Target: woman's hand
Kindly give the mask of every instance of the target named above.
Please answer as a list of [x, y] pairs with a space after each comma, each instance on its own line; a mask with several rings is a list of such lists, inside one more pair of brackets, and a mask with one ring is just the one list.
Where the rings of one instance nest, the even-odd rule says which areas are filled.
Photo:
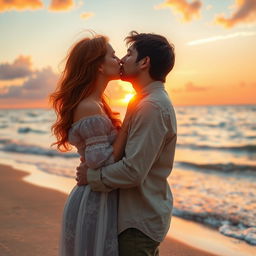
[[85, 158], [81, 156], [80, 159], [81, 162], [84, 163], [85, 163]]
[[[88, 167], [86, 165], [85, 160], [84, 162], [81, 162], [79, 166], [76, 168], [77, 172], [76, 173], [76, 177], [77, 185], [79, 186], [86, 185], [88, 184], [87, 177], [87, 171]], [[81, 158], [79, 159], [82, 161]]]

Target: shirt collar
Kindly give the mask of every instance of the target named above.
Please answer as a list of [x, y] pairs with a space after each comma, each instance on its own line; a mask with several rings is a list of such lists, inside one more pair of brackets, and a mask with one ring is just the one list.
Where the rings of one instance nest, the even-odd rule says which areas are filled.
[[155, 90], [162, 89], [164, 89], [164, 84], [160, 81], [155, 81], [151, 83], [146, 86], [141, 90], [141, 94], [142, 96], [150, 94]]

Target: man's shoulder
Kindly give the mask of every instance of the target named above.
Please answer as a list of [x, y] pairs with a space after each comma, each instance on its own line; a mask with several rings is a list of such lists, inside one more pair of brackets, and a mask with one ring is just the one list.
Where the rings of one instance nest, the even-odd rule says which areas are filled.
[[138, 108], [136, 112], [135, 110], [135, 115], [143, 115], [147, 116], [152, 119], [156, 118], [156, 119], [162, 116], [163, 120], [164, 120], [168, 123], [168, 127], [171, 123], [176, 125], [176, 117], [175, 110], [173, 106], [172, 102], [169, 96], [165, 90], [164, 90], [160, 93], [155, 93], [148, 95], [144, 98], [141, 101], [138, 105]]
[[158, 91], [157, 93], [153, 93], [148, 95], [144, 97], [138, 105], [138, 107], [145, 108], [157, 108], [160, 112], [162, 109], [162, 111], [170, 109], [174, 108], [173, 107], [171, 100], [169, 96], [166, 91]]

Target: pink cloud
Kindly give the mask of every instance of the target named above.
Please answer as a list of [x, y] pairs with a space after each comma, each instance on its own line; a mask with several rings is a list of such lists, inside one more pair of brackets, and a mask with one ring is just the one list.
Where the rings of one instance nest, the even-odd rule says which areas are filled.
[[[45, 99], [48, 97], [49, 93], [53, 91], [56, 85], [58, 79], [58, 75], [49, 67], [44, 68], [39, 70], [32, 69], [32, 62], [30, 56], [23, 56], [21, 55], [15, 59], [13, 63], [6, 63], [0, 64], [0, 82], [7, 83], [0, 86], [0, 99], [21, 100], [32, 100]], [[20, 82], [17, 85], [17, 80]]]
[[200, 14], [200, 10], [202, 6], [202, 5], [201, 1], [197, 0], [192, 1], [194, 2], [189, 3], [188, 1], [184, 0], [164, 0], [166, 1], [155, 7], [157, 9], [166, 8], [170, 8], [181, 14], [182, 14], [183, 20], [187, 22], [192, 20], [194, 18], [198, 17]]
[[82, 13], [80, 16], [81, 19], [85, 19], [86, 20], [92, 17], [93, 15], [94, 17], [94, 13], [90, 12], [84, 12], [86, 13]]
[[236, 9], [230, 18], [226, 18], [222, 15], [218, 15], [215, 20], [216, 23], [221, 25], [227, 28], [231, 28], [240, 23], [247, 23], [256, 22], [256, 1], [254, 0], [236, 0]]
[[[43, 4], [42, 0], [0, 0], [0, 12], [10, 11], [15, 10], [19, 11], [28, 10], [35, 10], [45, 8], [44, 4]], [[51, 0], [50, 3], [49, 10], [54, 11], [60, 11], [67, 10], [71, 9], [74, 5], [74, 0]]]
[[22, 85], [18, 86], [15, 85], [1, 88], [0, 93], [0, 98], [5, 99], [25, 99], [30, 100], [41, 99], [45, 99], [48, 97], [49, 93], [53, 91], [56, 85], [57, 80], [58, 78], [57, 74], [54, 73], [51, 68], [48, 67], [43, 69], [39, 71], [35, 71], [29, 78], [29, 79], [25, 81]]
[[187, 82], [189, 83], [185, 84], [185, 91], [190, 92], [194, 92], [203, 91], [207, 90], [207, 88], [199, 86], [194, 85], [192, 82]]
[[23, 78], [28, 76], [32, 74], [32, 66], [31, 57], [29, 56], [22, 56], [22, 55], [15, 59], [13, 63], [4, 63], [0, 64], [0, 80], [10, 80], [19, 78]]
[[210, 89], [210, 87], [206, 87], [200, 86], [195, 85], [193, 82], [189, 82], [185, 84], [183, 88], [173, 88], [171, 91], [175, 93], [193, 92], [195, 92], [206, 91]]
[[50, 5], [49, 10], [56, 11], [62, 11], [71, 9], [74, 5], [74, 1], [72, 0], [52, 0]]
[[41, 0], [0, 0], [0, 12], [2, 12], [12, 10], [26, 10], [28, 9], [32, 10], [39, 9], [43, 8], [43, 4]]

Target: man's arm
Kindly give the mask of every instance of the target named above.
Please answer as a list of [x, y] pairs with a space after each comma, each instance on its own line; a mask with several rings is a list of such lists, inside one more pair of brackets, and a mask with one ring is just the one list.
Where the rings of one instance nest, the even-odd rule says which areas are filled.
[[98, 191], [106, 191], [110, 188], [128, 188], [138, 186], [146, 177], [153, 164], [161, 152], [164, 145], [164, 140], [168, 130], [163, 119], [163, 116], [160, 109], [152, 103], [148, 102], [144, 102], [137, 110], [131, 121], [131, 126], [128, 135], [127, 143], [125, 149], [125, 156], [119, 161], [113, 164], [100, 168], [96, 170], [88, 169], [87, 174], [87, 179], [93, 190]]

